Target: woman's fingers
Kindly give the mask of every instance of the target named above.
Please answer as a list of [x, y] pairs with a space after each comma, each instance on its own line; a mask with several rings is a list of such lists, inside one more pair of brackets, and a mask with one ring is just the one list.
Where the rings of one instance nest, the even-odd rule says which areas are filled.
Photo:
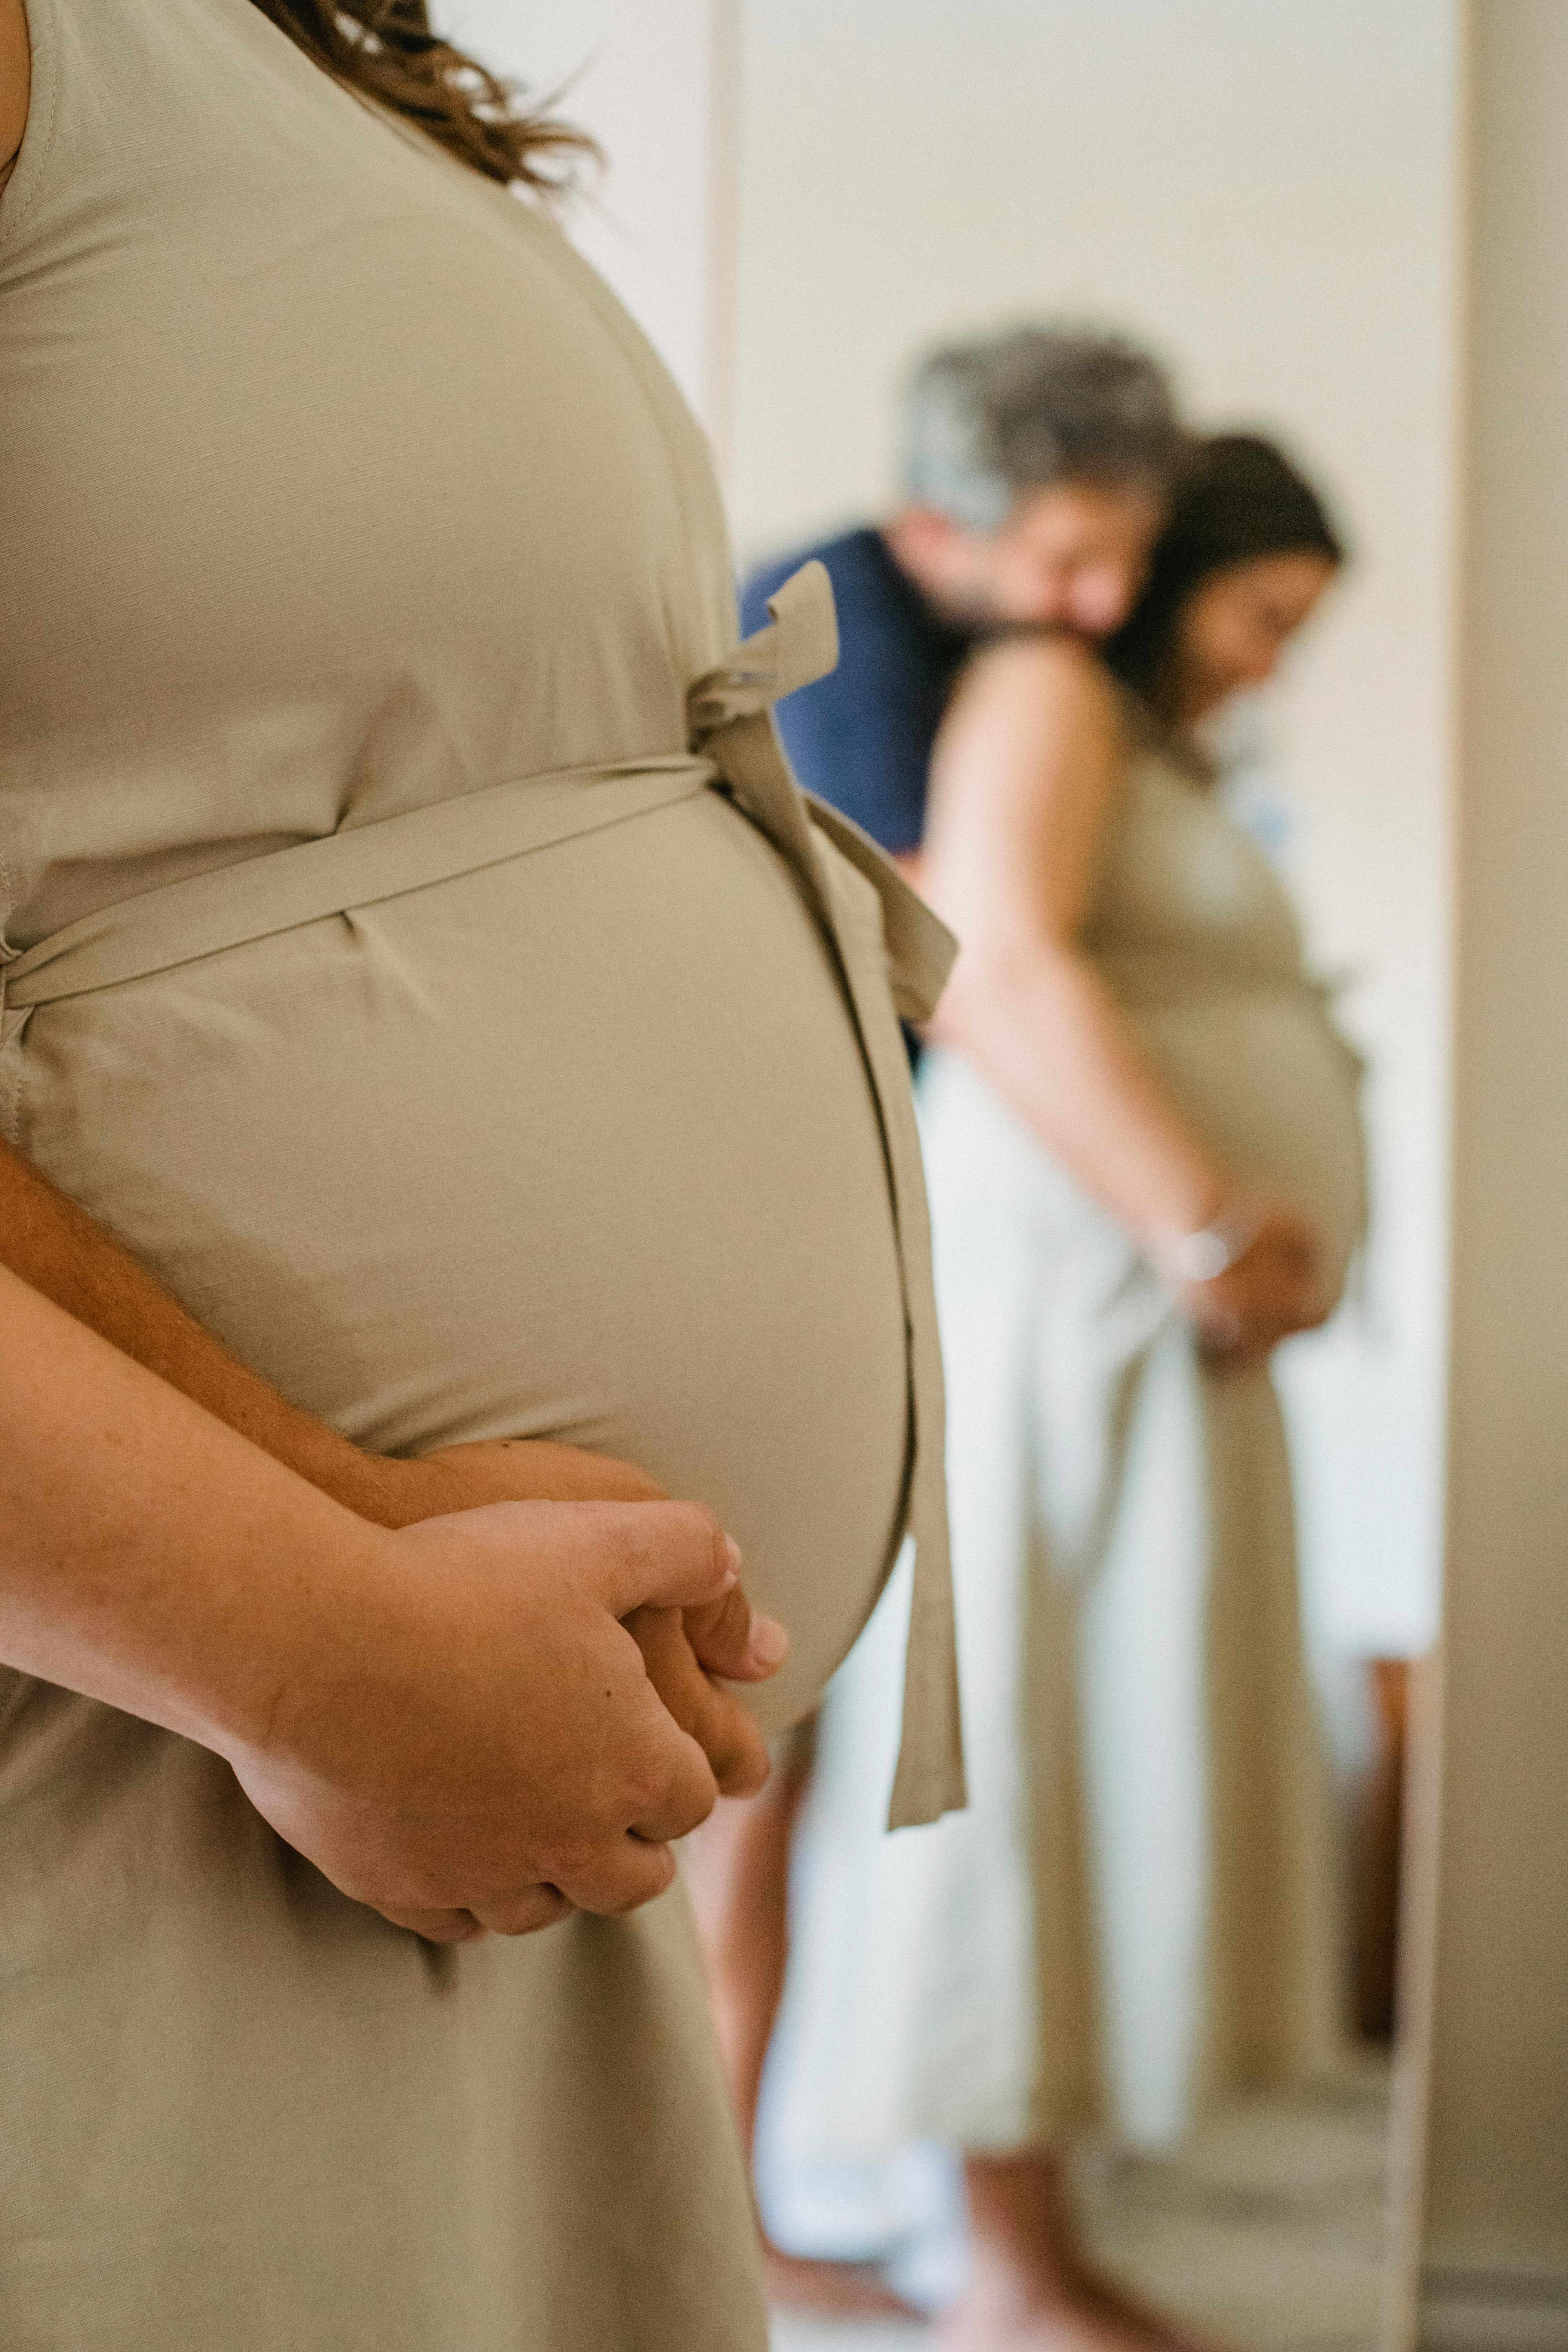
[[612, 1616], [622, 1620], [641, 1606], [698, 1607], [722, 1598], [738, 1581], [742, 1555], [714, 1514], [698, 1504], [673, 1502], [585, 1505], [571, 1506], [580, 1520], [592, 1590]]
[[[702, 1669], [689, 1633], [692, 1612], [646, 1609], [636, 1612], [625, 1622], [642, 1653], [646, 1671], [658, 1696], [681, 1729], [698, 1741], [721, 1794], [731, 1796], [752, 1794], [766, 1780], [769, 1765], [766, 1745], [754, 1722], [733, 1695], [716, 1687]], [[742, 1616], [749, 1621], [752, 1613], [742, 1601]], [[746, 1638], [743, 1629], [738, 1640], [742, 1648]]]
[[721, 1599], [685, 1612], [685, 1633], [698, 1664], [704, 1671], [731, 1680], [760, 1681], [775, 1673], [788, 1654], [789, 1635], [782, 1624], [752, 1606], [742, 1586], [737, 1585]]
[[563, 1893], [568, 1893], [576, 1907], [600, 1916], [616, 1916], [629, 1911], [663, 1893], [675, 1878], [677, 1864], [668, 1843], [647, 1841], [633, 1833], [616, 1840], [613, 1849], [597, 1845], [563, 1866]]
[[541, 1885], [510, 1902], [484, 1906], [475, 1922], [479, 1930], [510, 1937], [540, 1931], [569, 1916], [575, 1907], [557, 1887]]
[[511, 1900], [484, 1906], [480, 1915], [468, 1909], [432, 1909], [416, 1906], [377, 1906], [393, 1924], [410, 1930], [428, 1941], [445, 1945], [478, 1941], [489, 1933], [512, 1937], [536, 1932], [570, 1916], [574, 1906], [553, 1886], [542, 1885], [529, 1889]]
[[705, 1751], [721, 1796], [733, 1797], [754, 1795], [763, 1785], [769, 1775], [770, 1760], [766, 1741], [752, 1717], [732, 1695], [714, 1686], [700, 1670], [694, 1672], [690, 1718], [685, 1725]]
[[1289, 1336], [1318, 1326], [1324, 1318], [1317, 1281], [1321, 1245], [1311, 1223], [1293, 1209], [1274, 1204], [1260, 1213], [1252, 1242], [1229, 1268], [1207, 1281], [1187, 1286], [1181, 1301], [1206, 1352], [1218, 1360], [1239, 1364], [1259, 1360]]
[[407, 1929], [436, 1944], [456, 1944], [481, 1940], [487, 1930], [472, 1912], [465, 1909], [432, 1909], [415, 1906], [376, 1905], [384, 1916], [395, 1926]]
[[[709, 1817], [719, 1793], [717, 1778], [699, 1741], [683, 1728], [672, 1761], [664, 1763], [658, 1792], [640, 1805], [627, 1826], [635, 1837], [656, 1845], [682, 1838]], [[661, 1729], [666, 1736], [670, 1728], [660, 1702]], [[668, 1753], [668, 1737], [661, 1743]]]

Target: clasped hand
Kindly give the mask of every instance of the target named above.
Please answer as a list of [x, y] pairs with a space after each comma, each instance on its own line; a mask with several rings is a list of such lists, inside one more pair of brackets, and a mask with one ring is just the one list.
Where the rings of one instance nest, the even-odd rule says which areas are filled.
[[257, 1809], [345, 1892], [434, 1941], [530, 1932], [580, 1909], [624, 1912], [660, 1893], [675, 1874], [670, 1843], [705, 1820], [718, 1794], [750, 1794], [767, 1777], [766, 1744], [738, 1699], [710, 1678], [759, 1681], [777, 1668], [788, 1645], [782, 1628], [752, 1610], [737, 1580], [740, 1555], [710, 1511], [671, 1501], [635, 1467], [564, 1446], [521, 1441], [456, 1446], [417, 1461], [379, 1464], [379, 1509], [397, 1570], [382, 1609], [321, 1688], [285, 1710], [262, 1748], [231, 1759]]
[[1251, 1241], [1224, 1272], [1207, 1281], [1184, 1285], [1179, 1294], [1181, 1307], [1195, 1328], [1206, 1355], [1236, 1367], [1263, 1360], [1285, 1338], [1320, 1326], [1327, 1317], [1321, 1274], [1321, 1244], [1312, 1222], [1289, 1204], [1270, 1200], [1254, 1205]]

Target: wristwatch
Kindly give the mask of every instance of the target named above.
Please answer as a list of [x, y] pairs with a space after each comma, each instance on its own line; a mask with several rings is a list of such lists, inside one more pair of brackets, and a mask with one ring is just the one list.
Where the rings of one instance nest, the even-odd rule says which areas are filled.
[[1227, 1205], [1203, 1229], [1167, 1238], [1154, 1250], [1154, 1263], [1166, 1278], [1180, 1286], [1215, 1280], [1245, 1255], [1258, 1236], [1258, 1220], [1239, 1204]]

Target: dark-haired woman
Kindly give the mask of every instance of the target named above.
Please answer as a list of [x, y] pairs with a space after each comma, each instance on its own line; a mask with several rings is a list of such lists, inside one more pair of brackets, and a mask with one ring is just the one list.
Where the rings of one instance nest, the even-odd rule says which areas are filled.
[[799, 577], [737, 663], [730, 559], [702, 437], [642, 339], [538, 206], [515, 197], [560, 147], [397, 0], [0, 0], [0, 2338], [58, 2352], [759, 2352], [764, 2335], [748, 2202], [668, 1842], [713, 1802], [710, 1632], [680, 1609], [726, 1601], [720, 1528], [689, 1506], [562, 1501], [668, 1493], [701, 1499], [745, 1549], [749, 1583], [794, 1637], [763, 1723], [797, 1718], [858, 1633], [912, 1518], [925, 1595], [900, 1814], [926, 1819], [957, 1793], [935, 1331], [912, 1105], [896, 1012], [927, 1010], [947, 956], [941, 932], [858, 839], [811, 823], [779, 755], [766, 704], [833, 657], [821, 578]]
[[1331, 1310], [1363, 1213], [1355, 1066], [1306, 972], [1292, 910], [1258, 846], [1226, 813], [1192, 732], [1236, 688], [1262, 682], [1334, 578], [1341, 550], [1315, 497], [1275, 449], [1235, 436], [1202, 446], [1155, 553], [1143, 600], [1105, 665], [1069, 642], [1016, 637], [981, 653], [960, 686], [936, 751], [923, 877], [932, 900], [964, 940], [921, 1088], [950, 1412], [948, 1453], [971, 1804], [965, 1814], [891, 1840], [876, 1835], [877, 1772], [897, 1713], [899, 1616], [892, 1592], [827, 1700], [782, 2034], [783, 2125], [797, 2143], [863, 2152], [933, 2137], [964, 2151], [975, 2266], [945, 2339], [967, 2348], [1150, 2344], [1175, 2332], [1098, 2282], [1079, 2256], [1059, 2170], [1064, 2142], [1096, 2127], [1141, 2147], [1168, 2145], [1221, 2095], [1310, 2074], [1334, 2048], [1331, 1878], [1300, 1633], [1289, 1468], [1267, 1360], [1274, 1345]]

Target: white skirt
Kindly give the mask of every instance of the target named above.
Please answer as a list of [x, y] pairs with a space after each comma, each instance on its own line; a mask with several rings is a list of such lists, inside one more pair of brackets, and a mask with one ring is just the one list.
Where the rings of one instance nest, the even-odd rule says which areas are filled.
[[797, 1857], [791, 1963], [769, 2095], [781, 2144], [805, 2153], [857, 2156], [929, 2137], [974, 2150], [1012, 2150], [1098, 2126], [1136, 2147], [1168, 2145], [1223, 2095], [1321, 2074], [1336, 2055], [1338, 1925], [1327, 1794], [1300, 1632], [1289, 1465], [1277, 1401], [1266, 1370], [1220, 1374], [1204, 1367], [1184, 1324], [1120, 1230], [1058, 1171], [963, 1062], [933, 1055], [921, 1091], [949, 1410], [948, 1453], [970, 1808], [929, 1827], [883, 1833], [900, 1698], [908, 1570], [901, 1570], [829, 1693]]

